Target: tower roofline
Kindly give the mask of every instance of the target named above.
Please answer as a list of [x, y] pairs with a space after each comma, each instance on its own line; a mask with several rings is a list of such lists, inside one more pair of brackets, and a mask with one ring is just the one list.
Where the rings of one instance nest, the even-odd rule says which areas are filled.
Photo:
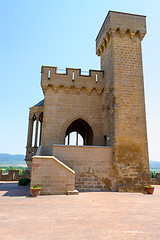
[[105, 19], [101, 27], [95, 40], [96, 42], [98, 38], [102, 29], [103, 29], [103, 25], [104, 26], [106, 22], [109, 17], [110, 13], [114, 13], [119, 14], [127, 15], [141, 17], [145, 17], [146, 19], [146, 15], [141, 15], [137, 14], [127, 13], [116, 11], [109, 10], [109, 11], [106, 17], [105, 18]]

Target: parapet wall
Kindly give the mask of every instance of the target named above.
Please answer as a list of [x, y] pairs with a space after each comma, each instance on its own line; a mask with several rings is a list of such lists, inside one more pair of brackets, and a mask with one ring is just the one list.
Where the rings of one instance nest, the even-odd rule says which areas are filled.
[[41, 85], [44, 92], [48, 86], [52, 86], [55, 92], [56, 93], [57, 93], [59, 88], [65, 88], [65, 92], [68, 93], [70, 88], [74, 88], [77, 89], [77, 94], [82, 88], [88, 90], [87, 94], [88, 92], [89, 94], [92, 89], [96, 89], [98, 94], [100, 95], [104, 87], [103, 76], [103, 71], [97, 70], [89, 70], [89, 75], [82, 75], [81, 73], [81, 69], [67, 68], [66, 69], [66, 73], [57, 73], [57, 67], [43, 66], [42, 65], [41, 72]]
[[0, 170], [0, 181], [18, 181], [23, 178], [28, 178], [30, 177], [30, 173], [29, 170], [26, 170], [24, 174], [22, 175], [19, 174], [19, 170], [9, 170], [8, 174], [3, 174], [3, 172], [4, 171]]
[[146, 33], [146, 16], [119, 12], [109, 11], [107, 16], [100, 30], [96, 39], [96, 52], [99, 57], [102, 53], [104, 48], [106, 48], [108, 44], [109, 46], [110, 39], [116, 31], [119, 32], [120, 37], [123, 38], [125, 34], [129, 34], [131, 39], [135, 36], [137, 36], [142, 40]]
[[156, 173], [156, 178], [151, 178], [151, 184], [156, 185], [160, 185], [160, 173]]
[[154, 185], [160, 185], [160, 178], [151, 178], [151, 184]]

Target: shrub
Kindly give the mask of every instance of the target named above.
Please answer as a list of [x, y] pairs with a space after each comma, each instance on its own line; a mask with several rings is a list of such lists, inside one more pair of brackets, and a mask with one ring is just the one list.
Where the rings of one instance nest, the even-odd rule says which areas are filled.
[[29, 184], [30, 183], [30, 179], [28, 178], [23, 178], [19, 180], [18, 185], [20, 186], [24, 186]]
[[22, 175], [23, 173], [22, 169], [19, 169], [19, 175]]
[[151, 170], [150, 172], [151, 178], [156, 178], [156, 175], [157, 171]]
[[15, 169], [12, 165], [11, 167], [10, 165], [9, 170], [15, 170]]

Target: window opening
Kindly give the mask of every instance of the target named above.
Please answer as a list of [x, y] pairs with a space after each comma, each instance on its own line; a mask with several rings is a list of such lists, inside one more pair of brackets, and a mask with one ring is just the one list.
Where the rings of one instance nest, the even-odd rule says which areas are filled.
[[50, 70], [48, 70], [48, 79], [50, 79]]
[[96, 72], [96, 83], [98, 83], [98, 77]]

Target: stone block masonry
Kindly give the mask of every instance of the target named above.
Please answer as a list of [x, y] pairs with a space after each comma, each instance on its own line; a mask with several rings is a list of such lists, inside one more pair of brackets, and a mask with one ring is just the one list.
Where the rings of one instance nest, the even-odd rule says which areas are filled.
[[8, 174], [3, 174], [3, 172], [4, 171], [0, 170], [0, 181], [18, 181], [23, 178], [30, 178], [30, 174], [29, 170], [26, 170], [24, 174], [20, 175], [19, 172], [19, 170], [10, 170], [9, 169]]
[[[56, 157], [65, 164], [75, 171], [76, 187], [83, 191], [97, 189], [117, 191], [143, 191], [145, 185], [151, 182], [149, 168], [147, 135], [144, 90], [141, 42], [146, 34], [146, 16], [110, 11], [109, 12], [96, 38], [96, 54], [100, 56], [101, 64], [101, 70], [89, 70], [89, 75], [82, 75], [81, 69], [67, 68], [65, 73], [58, 73], [57, 67], [46, 66], [42, 66], [41, 71], [41, 85], [44, 95], [44, 99], [30, 109], [26, 161], [31, 171], [32, 164], [32, 157], [36, 152], [38, 148], [38, 154], [45, 157], [33, 158], [32, 183], [40, 183], [43, 187], [44, 194], [55, 193], [57, 191], [66, 192], [66, 187], [64, 187], [67, 181], [66, 176], [59, 176], [55, 169], [62, 170], [69, 174], [62, 165], [58, 164], [54, 157]], [[70, 144], [70, 136], [74, 131], [77, 135], [76, 143], [78, 146], [78, 134], [82, 136], [84, 146], [80, 147], [65, 146], [64, 144]], [[34, 123], [36, 128], [34, 143], [33, 142], [33, 135]], [[59, 191], [57, 185], [54, 186], [53, 182], [58, 184], [57, 180], [61, 183]]]
[[70, 146], [58, 145], [54, 145], [53, 148], [53, 156], [54, 156], [59, 159], [65, 164], [74, 170], [76, 174], [75, 180], [76, 182], [76, 189], [80, 190], [81, 191], [97, 191], [112, 190], [112, 183], [114, 176], [113, 178], [112, 171], [112, 149], [111, 147], [87, 146]]
[[103, 71], [99, 70], [89, 70], [89, 75], [82, 75], [81, 73], [81, 69], [70, 68], [66, 68], [66, 73], [57, 73], [57, 67], [46, 66], [42, 66], [41, 71], [41, 85], [44, 93], [46, 92], [45, 91], [49, 86], [53, 87], [54, 92], [57, 93], [61, 89], [59, 88], [64, 88], [65, 93], [69, 93], [70, 89], [74, 88], [77, 94], [81, 94], [80, 93], [82, 89], [86, 89], [87, 95], [91, 95], [92, 90], [96, 89], [98, 95], [100, 95], [102, 92], [104, 86], [103, 75]]
[[31, 186], [34, 186], [34, 184], [38, 184], [42, 189], [41, 193], [44, 194], [67, 194], [68, 192], [72, 192], [74, 191], [75, 181], [75, 172], [56, 158], [51, 156], [34, 156], [33, 159], [32, 167], [31, 182]]
[[104, 72], [104, 78], [106, 86], [106, 95], [104, 100], [105, 110], [107, 117], [105, 124], [107, 133], [105, 134], [110, 136], [111, 140], [111, 144], [113, 147], [113, 168], [117, 177], [117, 182], [114, 189], [126, 191], [131, 190], [138, 191], [143, 188], [145, 183], [150, 181], [147, 138], [145, 106], [143, 76], [141, 46], [141, 42], [146, 32], [146, 25], [145, 16], [121, 13], [114, 12], [110, 11], [96, 39], [97, 53], [101, 58], [101, 68]]
[[[94, 131], [93, 145], [104, 145], [103, 127], [102, 96], [103, 91], [104, 87], [103, 76], [103, 71], [90, 70], [88, 76], [84, 75], [81, 75], [81, 69], [67, 69], [65, 74], [59, 74], [56, 72], [57, 68], [56, 67], [42, 66], [41, 84], [43, 91], [45, 95], [44, 115], [42, 143], [45, 154], [52, 155], [52, 148], [53, 144], [64, 144], [64, 140], [66, 136], [66, 128], [75, 120], [79, 118], [83, 119], [91, 126]], [[48, 74], [50, 71], [50, 76], [48, 79]], [[73, 77], [73, 71], [74, 73], [74, 80]]]

